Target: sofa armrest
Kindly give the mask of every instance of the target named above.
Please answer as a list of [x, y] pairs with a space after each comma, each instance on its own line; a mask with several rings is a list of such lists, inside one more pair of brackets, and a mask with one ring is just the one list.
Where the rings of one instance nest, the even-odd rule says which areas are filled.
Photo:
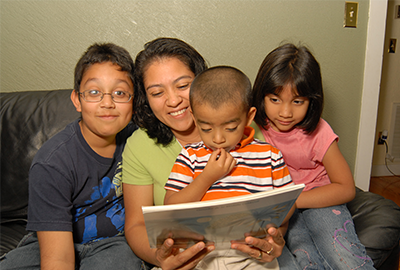
[[25, 229], [27, 220], [28, 190], [29, 169], [34, 156], [43, 143], [55, 134], [64, 129], [66, 125], [81, 116], [76, 110], [70, 99], [72, 89], [66, 89], [64, 90], [40, 91], [8, 92], [0, 92], [0, 99], [1, 106], [0, 111], [0, 152], [1, 168], [0, 187], [1, 195], [0, 210], [0, 255], [16, 247], [23, 235], [27, 233]]
[[398, 206], [392, 201], [371, 192], [365, 192], [357, 188], [356, 196], [355, 199], [348, 203], [347, 206], [353, 218], [357, 234], [362, 244], [366, 247], [367, 253], [373, 260], [375, 268], [379, 268], [392, 253], [392, 250], [399, 246], [400, 236], [400, 207]]
[[2, 223], [9, 220], [20, 219], [27, 219], [28, 191], [28, 179], [30, 166], [33, 158], [37, 151], [47, 140], [60, 131], [68, 124], [81, 116], [76, 110], [70, 99], [72, 89], [65, 90], [41, 91], [11, 92], [0, 92], [0, 99], [1, 106], [0, 115], [0, 132], [1, 142], [0, 146], [1, 158], [1, 194], [0, 198], [1, 218]]
[[12, 221], [5, 223], [1, 223], [0, 226], [1, 235], [0, 256], [1, 256], [6, 253], [15, 248], [23, 237], [23, 236], [27, 234], [27, 231], [25, 230], [26, 226], [26, 221]]

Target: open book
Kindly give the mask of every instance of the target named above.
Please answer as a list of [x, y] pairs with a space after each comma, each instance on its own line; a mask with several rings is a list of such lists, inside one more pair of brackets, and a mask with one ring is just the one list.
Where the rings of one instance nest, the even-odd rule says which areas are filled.
[[225, 248], [229, 248], [232, 240], [237, 241], [243, 241], [246, 236], [250, 235], [255, 237], [264, 238], [266, 235], [266, 227], [271, 225], [279, 227], [289, 211], [304, 188], [304, 184], [300, 184], [281, 188], [263, 192], [217, 200], [169, 205], [157, 206], [148, 206], [142, 207], [147, 232], [151, 248], [159, 246], [169, 237], [173, 239], [176, 247], [187, 247], [199, 241], [212, 242], [217, 249]]

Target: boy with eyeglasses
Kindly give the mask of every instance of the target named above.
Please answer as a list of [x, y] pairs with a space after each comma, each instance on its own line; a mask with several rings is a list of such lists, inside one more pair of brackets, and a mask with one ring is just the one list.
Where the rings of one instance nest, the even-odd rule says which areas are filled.
[[21, 241], [20, 246], [4, 256], [0, 269], [84, 269], [145, 269], [145, 265], [131, 250], [124, 237], [125, 210], [123, 201], [121, 177], [122, 171], [121, 156], [126, 140], [136, 128], [131, 122], [133, 110], [132, 105], [134, 64], [128, 52], [124, 49], [111, 43], [91, 45], [78, 62], [75, 69], [75, 85], [70, 97], [81, 117], [69, 125], [62, 131], [45, 143], [36, 155], [32, 163], [29, 176], [29, 198], [27, 230], [31, 232]]

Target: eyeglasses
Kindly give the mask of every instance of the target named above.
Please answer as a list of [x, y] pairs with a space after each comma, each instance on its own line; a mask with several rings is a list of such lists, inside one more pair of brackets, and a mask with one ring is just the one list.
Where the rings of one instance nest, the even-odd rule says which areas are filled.
[[114, 91], [111, 93], [104, 93], [100, 91], [96, 90], [87, 90], [79, 93], [85, 101], [90, 102], [99, 102], [103, 100], [104, 95], [111, 95], [112, 100], [117, 103], [126, 103], [130, 101], [132, 97], [133, 96], [129, 93], [124, 91]]

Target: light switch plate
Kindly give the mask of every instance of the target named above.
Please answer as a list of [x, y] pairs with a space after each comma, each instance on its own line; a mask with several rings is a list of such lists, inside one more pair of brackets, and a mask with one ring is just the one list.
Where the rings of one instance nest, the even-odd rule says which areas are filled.
[[358, 2], [345, 2], [345, 10], [344, 23], [344, 27], [350, 27], [355, 28], [357, 27], [358, 11]]

